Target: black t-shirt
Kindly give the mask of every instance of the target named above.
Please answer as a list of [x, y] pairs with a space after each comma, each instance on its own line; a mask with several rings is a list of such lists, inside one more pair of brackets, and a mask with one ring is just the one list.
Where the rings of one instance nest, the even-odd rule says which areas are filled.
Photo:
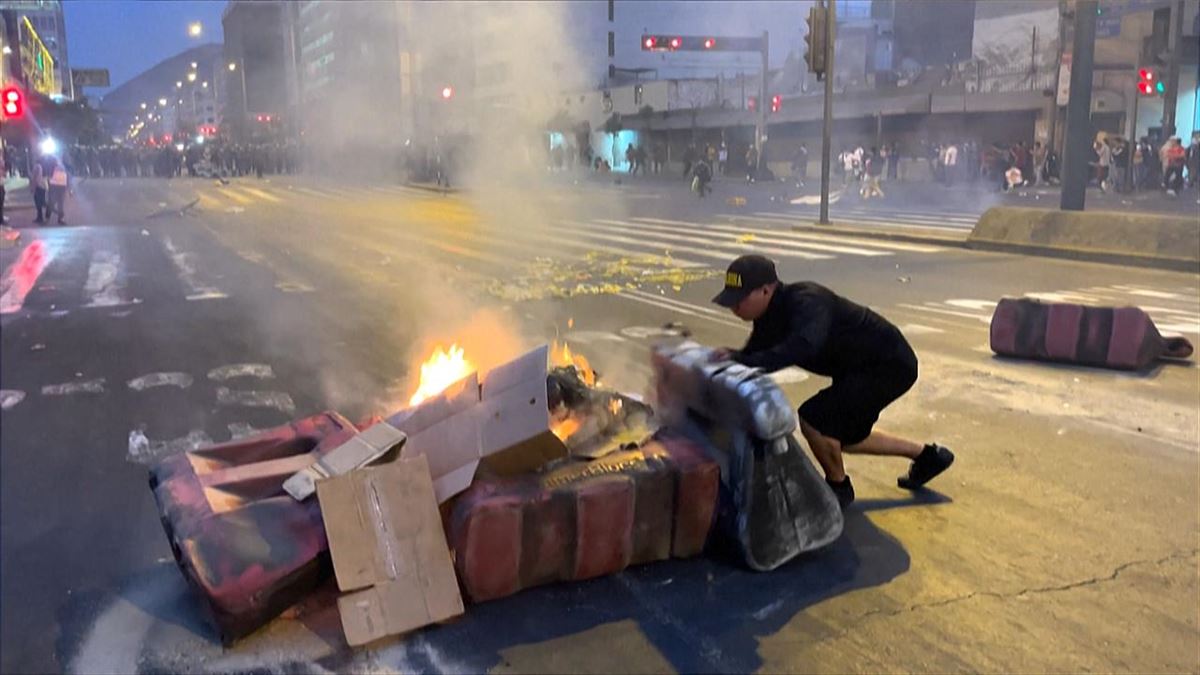
[[782, 285], [776, 290], [764, 315], [755, 321], [751, 335], [745, 346], [733, 355], [734, 361], [771, 372], [794, 365], [817, 374], [832, 377], [863, 371], [892, 360], [908, 352], [906, 340], [895, 326], [873, 311], [838, 295], [821, 285], [810, 281]]

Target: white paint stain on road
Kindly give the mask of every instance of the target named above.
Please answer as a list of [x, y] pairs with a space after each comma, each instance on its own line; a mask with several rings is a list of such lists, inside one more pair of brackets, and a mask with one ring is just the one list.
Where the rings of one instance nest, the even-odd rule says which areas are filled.
[[0, 410], [9, 410], [21, 402], [25, 397], [25, 392], [18, 390], [0, 390]]
[[111, 251], [95, 251], [89, 265], [88, 277], [84, 289], [85, 302], [83, 307], [109, 307], [128, 304], [121, 294], [122, 287], [117, 284], [121, 262], [121, 256]]
[[230, 364], [213, 369], [206, 375], [210, 380], [223, 381], [240, 377], [252, 377], [262, 379], [271, 379], [275, 376], [270, 365], [262, 364], [246, 363], [244, 364]]
[[231, 440], [235, 441], [244, 438], [255, 435], [264, 431], [246, 423], [239, 422], [237, 423], [231, 423], [227, 425], [229, 431], [231, 436]]
[[244, 390], [233, 390], [220, 386], [217, 390], [217, 402], [222, 405], [251, 407], [268, 408], [273, 408], [290, 415], [294, 413], [296, 406], [289, 393], [274, 391]]
[[105, 378], [98, 378], [92, 380], [77, 382], [73, 382], [43, 386], [40, 393], [44, 396], [55, 396], [79, 394], [83, 393], [90, 394], [97, 394], [104, 393]]
[[183, 389], [189, 388], [193, 382], [193, 378], [190, 374], [179, 372], [156, 372], [133, 379], [128, 382], [128, 387], [136, 391], [141, 391], [155, 387], [174, 386]]
[[208, 446], [213, 444], [213, 440], [202, 430], [193, 430], [183, 437], [162, 441], [150, 440], [140, 428], [130, 432], [127, 460], [137, 463], [148, 463], [172, 455]]
[[186, 299], [191, 301], [226, 298], [228, 296], [219, 290], [202, 282], [199, 278], [194, 262], [194, 255], [179, 249], [170, 238], [164, 236], [162, 242], [177, 271], [177, 275], [187, 290]]

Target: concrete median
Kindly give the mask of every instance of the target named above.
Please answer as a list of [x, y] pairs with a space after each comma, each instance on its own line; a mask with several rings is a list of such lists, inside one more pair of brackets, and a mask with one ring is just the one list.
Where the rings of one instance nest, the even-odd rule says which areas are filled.
[[986, 250], [1011, 251], [1187, 271], [1200, 270], [1200, 218], [1176, 215], [1103, 211], [1078, 212], [1014, 207], [993, 207], [982, 215], [967, 240], [967, 247]]

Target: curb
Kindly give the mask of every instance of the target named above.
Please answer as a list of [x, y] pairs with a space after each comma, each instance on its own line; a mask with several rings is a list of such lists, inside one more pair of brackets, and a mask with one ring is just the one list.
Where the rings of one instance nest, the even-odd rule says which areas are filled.
[[965, 249], [991, 252], [1014, 253], [1060, 259], [1128, 266], [1196, 274], [1200, 274], [1200, 263], [1191, 260], [1144, 256], [1133, 254], [1047, 247], [1032, 245], [1003, 243], [982, 241], [964, 242], [960, 245]]
[[906, 228], [907, 231], [891, 231], [874, 228], [854, 227], [852, 223], [835, 221], [829, 225], [792, 225], [790, 229], [796, 231], [843, 235], [867, 238], [911, 243], [932, 244], [962, 248], [968, 248], [966, 236], [970, 233], [964, 231], [962, 236], [947, 235], [927, 229], [913, 228]]

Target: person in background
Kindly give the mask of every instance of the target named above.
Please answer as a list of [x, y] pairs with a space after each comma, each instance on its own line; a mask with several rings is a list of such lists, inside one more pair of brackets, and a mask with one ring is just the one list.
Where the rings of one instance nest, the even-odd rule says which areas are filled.
[[869, 154], [866, 154], [864, 170], [864, 180], [861, 194], [864, 199], [869, 199], [874, 196], [885, 197], [880, 185], [880, 178], [883, 172], [883, 167], [884, 161], [876, 147], [872, 147]]
[[898, 180], [898, 169], [900, 157], [900, 151], [896, 143], [891, 143], [888, 149], [887, 159], [886, 163], [887, 167], [887, 181], [894, 182]]
[[1146, 145], [1144, 140], [1137, 142], [1134, 147], [1132, 160], [1133, 164], [1133, 180], [1132, 189], [1136, 191], [1143, 189], [1145, 184], [1147, 175], [1146, 152]]
[[726, 144], [723, 140], [718, 151], [718, 169], [721, 175], [726, 175], [729, 151]]
[[942, 161], [945, 185], [950, 188], [953, 184], [958, 162], [958, 148], [952, 141], [945, 148], [942, 155]]
[[804, 187], [807, 176], [808, 164], [808, 150], [806, 144], [802, 142], [793, 158], [791, 169], [797, 187]]
[[1200, 187], [1200, 131], [1193, 131], [1191, 138], [1191, 142], [1186, 151], [1186, 164], [1188, 175], [1188, 185], [1193, 188]]
[[746, 167], [746, 182], [750, 183], [754, 182], [757, 174], [758, 156], [757, 149], [752, 145], [748, 147], [745, 157]]
[[1165, 168], [1164, 177], [1164, 183], [1168, 195], [1176, 197], [1183, 188], [1183, 172], [1186, 159], [1186, 151], [1182, 145], [1181, 138], [1173, 137], [1168, 142], [1163, 151], [1163, 164]]
[[1046, 153], [1046, 149], [1040, 141], [1036, 141], [1034, 145], [1032, 154], [1033, 162], [1033, 185], [1039, 185], [1046, 181], [1045, 173]]
[[57, 212], [57, 223], [65, 226], [65, 200], [69, 185], [69, 176], [64, 163], [51, 155], [47, 164], [50, 170], [48, 197], [49, 204], [46, 218]]
[[694, 144], [689, 144], [685, 149], [683, 155], [683, 175], [686, 179], [691, 176], [692, 165], [696, 160], [697, 151]]
[[1107, 138], [1096, 142], [1097, 166], [1097, 182], [1102, 192], [1107, 192], [1110, 185], [1110, 174], [1112, 162], [1112, 149]]
[[30, 186], [33, 196], [36, 214], [35, 224], [43, 224], [48, 218], [47, 197], [48, 187], [48, 183], [44, 161], [34, 161], [30, 179]]
[[1120, 138], [1116, 138], [1111, 141], [1112, 149], [1112, 161], [1110, 173], [1110, 182], [1116, 192], [1123, 193], [1127, 191], [1127, 179], [1129, 171], [1129, 153], [1127, 140]]

